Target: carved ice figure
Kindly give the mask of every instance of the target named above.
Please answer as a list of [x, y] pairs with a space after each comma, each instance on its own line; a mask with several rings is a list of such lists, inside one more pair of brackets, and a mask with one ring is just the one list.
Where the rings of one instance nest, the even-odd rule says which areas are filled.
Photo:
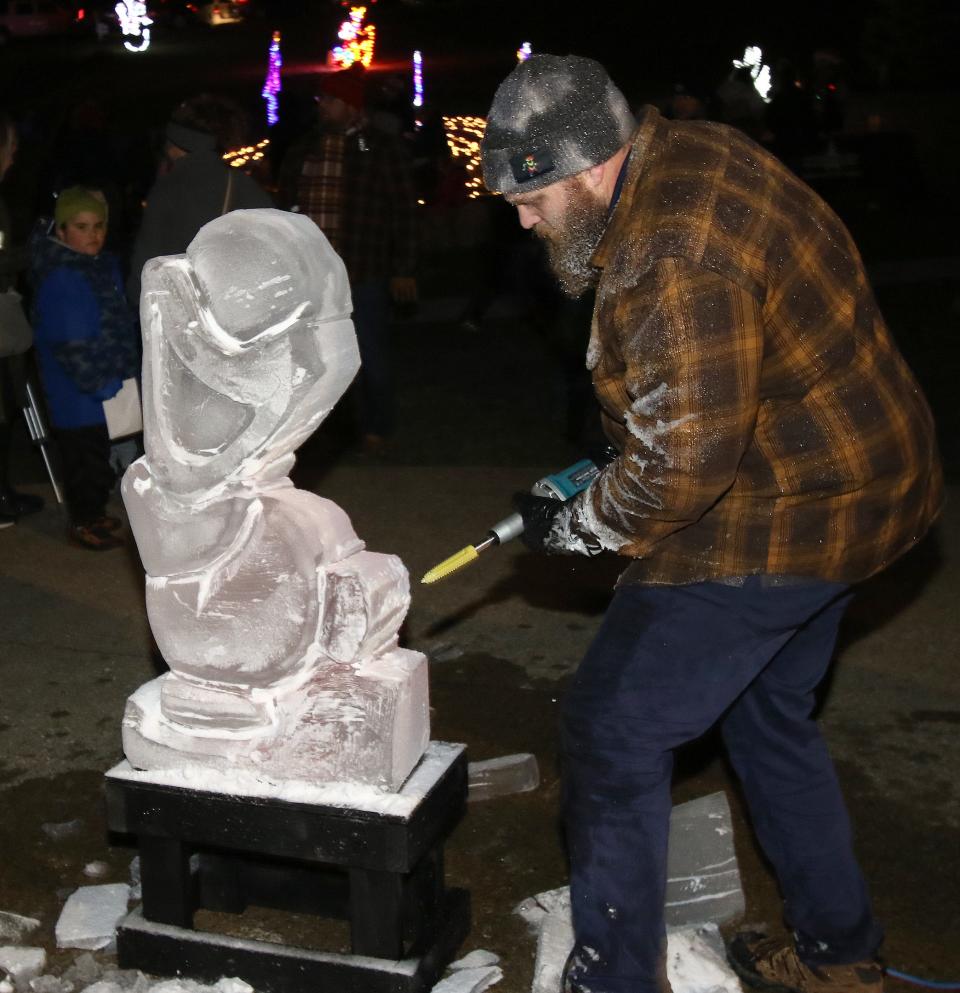
[[365, 551], [345, 512], [329, 500], [294, 488], [288, 477], [296, 448], [315, 430], [347, 388], [359, 365], [347, 276], [342, 262], [313, 222], [299, 215], [264, 209], [232, 212], [202, 227], [184, 255], [153, 259], [144, 267], [141, 312], [144, 342], [143, 390], [145, 456], [129, 467], [122, 483], [123, 497], [145, 569], [147, 611], [154, 637], [171, 671], [139, 689], [128, 701], [123, 730], [124, 753], [134, 767], [148, 769], [195, 764], [255, 770], [283, 778], [368, 783], [397, 790], [421, 756], [430, 738], [425, 657], [397, 647], [397, 633], [409, 606], [409, 576], [398, 557]]

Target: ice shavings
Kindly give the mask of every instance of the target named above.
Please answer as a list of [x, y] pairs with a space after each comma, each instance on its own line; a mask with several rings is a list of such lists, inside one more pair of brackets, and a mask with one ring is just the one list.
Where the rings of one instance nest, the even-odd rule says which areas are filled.
[[708, 924], [693, 928], [687, 928], [668, 932], [667, 957], [667, 973], [673, 993], [741, 993], [742, 988], [739, 980], [727, 963], [722, 939], [716, 924]]
[[603, 349], [595, 327], [591, 332], [586, 352], [585, 361], [585, 366], [588, 371], [593, 371], [598, 364], [603, 352]]
[[668, 388], [666, 382], [661, 382], [661, 384], [649, 393], [635, 401], [630, 410], [636, 415], [649, 417], [653, 415], [659, 407], [660, 403], [668, 394]]
[[[717, 924], [711, 921], [704, 924], [667, 928], [667, 972], [673, 993], [743, 993], [739, 981], [726, 963], [723, 942]], [[557, 993], [563, 968], [574, 944], [573, 928], [570, 913], [569, 889], [565, 887], [542, 893], [523, 901], [515, 909], [539, 935], [531, 993]], [[596, 956], [593, 949], [583, 948], [579, 950], [585, 962]]]
[[[663, 437], [694, 419], [695, 415], [691, 413], [670, 421], [657, 420], [651, 425], [648, 417], [637, 413], [633, 407], [626, 415], [625, 421], [627, 429], [649, 452], [663, 457], [667, 454], [662, 442]], [[669, 459], [663, 458], [664, 463], [670, 465]]]
[[[624, 535], [609, 527], [596, 513], [593, 503], [593, 493], [598, 485], [602, 497], [604, 474], [600, 475], [588, 489], [569, 502], [556, 516], [549, 535], [550, 545], [572, 553], [590, 556], [596, 554], [599, 548], [617, 552], [628, 540]], [[596, 545], [589, 542], [588, 537], [595, 539]]]
[[136, 770], [126, 761], [119, 763], [106, 774], [110, 778], [189, 789], [231, 796], [271, 799], [322, 806], [343, 807], [375, 813], [405, 817], [413, 812], [464, 746], [433, 741], [428, 751], [398, 792], [390, 792], [383, 788], [346, 782], [314, 783], [305, 780], [281, 779], [236, 768], [214, 769], [195, 764], [147, 771]]

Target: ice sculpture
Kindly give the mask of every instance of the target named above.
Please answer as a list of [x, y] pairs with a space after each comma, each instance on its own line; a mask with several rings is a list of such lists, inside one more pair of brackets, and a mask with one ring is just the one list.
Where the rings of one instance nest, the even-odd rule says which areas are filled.
[[198, 765], [318, 782], [342, 781], [398, 789], [429, 744], [429, 712], [425, 656], [398, 647], [397, 634], [409, 605], [409, 576], [398, 557], [366, 551], [343, 510], [329, 500], [294, 488], [288, 476], [296, 448], [316, 429], [349, 385], [359, 365], [347, 276], [342, 262], [314, 223], [301, 215], [263, 209], [232, 212], [203, 226], [184, 255], [153, 259], [144, 267], [141, 312], [144, 343], [144, 456], [128, 468], [121, 490], [146, 573], [146, 599], [149, 623], [170, 672], [141, 687], [129, 698], [122, 728], [125, 757], [138, 770]]

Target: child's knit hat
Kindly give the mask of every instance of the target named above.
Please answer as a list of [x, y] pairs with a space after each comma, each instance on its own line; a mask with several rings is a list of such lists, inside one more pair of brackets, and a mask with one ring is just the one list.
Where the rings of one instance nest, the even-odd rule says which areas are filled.
[[74, 186], [61, 191], [56, 200], [55, 213], [55, 223], [57, 228], [62, 227], [78, 214], [84, 212], [94, 213], [99, 219], [106, 221], [107, 217], [107, 206], [103, 199], [84, 187]]

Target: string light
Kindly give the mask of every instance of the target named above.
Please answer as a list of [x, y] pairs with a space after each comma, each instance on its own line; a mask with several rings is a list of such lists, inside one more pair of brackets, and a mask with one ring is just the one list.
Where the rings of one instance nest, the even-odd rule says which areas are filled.
[[139, 45], [125, 39], [123, 43], [125, 49], [132, 52], [141, 52], [146, 51], [150, 44], [151, 38], [150, 26], [153, 22], [148, 13], [146, 4], [140, 0], [120, 0], [114, 8], [123, 35], [139, 39]]
[[415, 50], [413, 54], [413, 81], [414, 91], [413, 106], [418, 108], [423, 106], [424, 101], [423, 94], [422, 54], [419, 50]]
[[251, 162], [261, 161], [265, 156], [267, 147], [270, 143], [270, 139], [264, 138], [256, 144], [229, 151], [222, 156], [222, 161], [235, 168], [240, 168]]
[[453, 159], [466, 158], [465, 169], [470, 175], [465, 183], [469, 198], [474, 199], [490, 194], [483, 185], [480, 173], [480, 144], [486, 129], [486, 119], [482, 117], [468, 116], [443, 116], [443, 122], [448, 144]]
[[531, 43], [527, 42], [524, 42], [517, 51], [516, 55], [519, 62], [526, 61], [532, 53]]
[[268, 56], [268, 68], [264, 85], [261, 95], [266, 101], [266, 117], [269, 127], [274, 125], [279, 121], [278, 106], [278, 94], [282, 89], [281, 75], [282, 57], [280, 50], [281, 33], [274, 30]]
[[332, 62], [344, 68], [349, 68], [358, 62], [365, 68], [369, 68], [373, 59], [376, 30], [374, 24], [363, 24], [367, 11], [367, 6], [351, 6], [349, 13], [349, 18], [340, 25], [338, 36], [344, 44], [335, 47], [331, 53]]
[[749, 69], [756, 90], [765, 102], [770, 102], [769, 93], [772, 84], [770, 67], [763, 64], [762, 49], [758, 46], [748, 46], [745, 50], [743, 59], [733, 59], [733, 66], [737, 69]]

